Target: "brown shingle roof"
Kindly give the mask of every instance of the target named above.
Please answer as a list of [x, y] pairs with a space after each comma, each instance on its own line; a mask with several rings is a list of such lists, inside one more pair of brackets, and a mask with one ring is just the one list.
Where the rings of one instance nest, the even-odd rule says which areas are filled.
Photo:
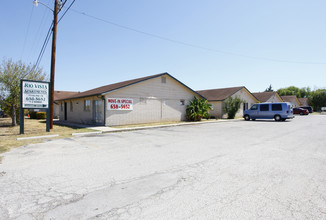
[[239, 87], [235, 87], [218, 89], [203, 90], [197, 91], [196, 92], [203, 96], [209, 101], [222, 101], [224, 100], [235, 93], [243, 88], [246, 88], [243, 86]]
[[261, 102], [265, 102], [269, 99], [274, 95], [277, 93], [275, 92], [260, 92], [256, 93], [251, 93]]
[[290, 96], [281, 96], [281, 98], [282, 98], [284, 102], [292, 102], [292, 100], [298, 98], [294, 95]]
[[298, 98], [299, 101], [301, 105], [308, 104], [309, 106], [310, 102], [308, 98]]
[[70, 97], [79, 93], [80, 92], [65, 91], [54, 91], [54, 101], [61, 100], [59, 99], [64, 99]]
[[[149, 76], [121, 82], [107, 85], [93, 89], [83, 92], [81, 92], [72, 96], [61, 99], [61, 100], [68, 99], [72, 99], [84, 97], [94, 96], [98, 95], [102, 95], [109, 92], [122, 88], [144, 81], [161, 76], [166, 75], [172, 78], [190, 90], [197, 94], [197, 93], [187, 86], [185, 85], [169, 74], [167, 73], [162, 73], [158, 74]], [[199, 94], [198, 94], [199, 96], [201, 95]]]

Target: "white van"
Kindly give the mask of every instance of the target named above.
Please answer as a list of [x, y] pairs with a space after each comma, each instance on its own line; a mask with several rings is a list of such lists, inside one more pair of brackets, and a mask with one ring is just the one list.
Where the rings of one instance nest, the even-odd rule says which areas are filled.
[[251, 119], [253, 120], [260, 119], [273, 119], [276, 121], [285, 121], [286, 119], [290, 119], [294, 118], [293, 111], [293, 107], [291, 103], [285, 102], [281, 102], [279, 103], [259, 103], [255, 104], [249, 109], [245, 111], [244, 110], [243, 118], [248, 121]]

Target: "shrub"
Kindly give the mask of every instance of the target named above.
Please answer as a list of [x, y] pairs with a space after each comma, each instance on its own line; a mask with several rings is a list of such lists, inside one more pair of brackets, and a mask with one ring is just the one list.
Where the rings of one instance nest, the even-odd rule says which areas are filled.
[[192, 121], [199, 121], [203, 118], [209, 119], [210, 117], [209, 110], [211, 110], [212, 109], [211, 104], [208, 103], [206, 99], [201, 99], [201, 100], [195, 97], [194, 98], [190, 103], [191, 104], [187, 105], [186, 112], [186, 116], [187, 120]]
[[232, 98], [230, 95], [229, 99], [228, 97], [224, 103], [224, 110], [228, 115], [227, 119], [234, 119], [236, 114], [240, 107], [241, 103], [243, 103], [243, 99], [242, 101], [239, 97]]
[[36, 117], [38, 119], [46, 119], [46, 113], [44, 112], [37, 112]]
[[36, 119], [37, 115], [36, 117], [37, 112], [29, 112], [30, 118], [31, 119]]
[[28, 113], [30, 114], [30, 119], [46, 119], [46, 113], [44, 112], [32, 112]]

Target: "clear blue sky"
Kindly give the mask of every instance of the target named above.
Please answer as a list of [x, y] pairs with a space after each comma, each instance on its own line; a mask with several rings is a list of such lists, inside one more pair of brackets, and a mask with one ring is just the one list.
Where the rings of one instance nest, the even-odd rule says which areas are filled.
[[[162, 1], [148, 0], [103, 0], [93, 1], [77, 0], [58, 25], [55, 90], [83, 91], [104, 85], [150, 75], [167, 72], [195, 90], [241, 86], [245, 86], [252, 92], [264, 91], [271, 83], [273, 90], [294, 85], [298, 87], [326, 88], [326, 0], [272, 0], [268, 1], [256, 0], [208, 0], [204, 1], [184, 0], [166, 0]], [[36, 61], [53, 18], [52, 12], [42, 5], [34, 7], [31, 0], [2, 1], [0, 11], [1, 38], [0, 43], [0, 58], [10, 58], [28, 63]], [[39, 65], [49, 74], [50, 66], [51, 40]], [[53, 0], [41, 1], [53, 8]], [[72, 0], [68, 0], [65, 7], [69, 6]]]

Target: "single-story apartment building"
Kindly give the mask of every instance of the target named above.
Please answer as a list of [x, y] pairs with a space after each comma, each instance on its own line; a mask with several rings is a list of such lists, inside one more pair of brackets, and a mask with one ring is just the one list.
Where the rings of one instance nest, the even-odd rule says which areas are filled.
[[60, 120], [70, 122], [85, 124], [90, 124], [110, 126], [133, 124], [149, 123], [169, 121], [181, 121], [186, 119], [186, 107], [194, 97], [203, 98], [202, 96], [166, 72], [154, 75], [112, 84], [81, 92], [57, 101], [60, 105]]
[[57, 100], [61, 100], [74, 95], [78, 94], [78, 92], [66, 91], [54, 91], [54, 97], [53, 114], [53, 118], [59, 118], [60, 110], [60, 105]]
[[289, 96], [281, 96], [281, 98], [282, 98], [284, 102], [288, 102], [292, 104], [294, 106], [292, 107], [297, 107], [301, 106], [301, 104], [299, 100], [296, 95], [293, 95]]
[[219, 89], [201, 90], [197, 92], [208, 100], [208, 103], [212, 104], [213, 111], [211, 109], [210, 114], [216, 118], [223, 118], [227, 117], [227, 115], [224, 111], [224, 103], [227, 98], [230, 97], [234, 98], [237, 97], [244, 101], [241, 105], [239, 110], [236, 114], [236, 117], [242, 117], [244, 109], [245, 110], [246, 110], [251, 107], [254, 103], [258, 103], [259, 102], [255, 96], [246, 88], [246, 87], [243, 86], [239, 87], [223, 88]]
[[282, 98], [281, 98], [277, 92], [255, 92], [257, 93], [252, 93], [259, 101], [259, 102], [263, 103], [264, 102], [273, 102], [271, 103], [279, 102], [283, 102]]
[[298, 98], [299, 102], [300, 102], [300, 106], [310, 106], [310, 102], [308, 98]]

